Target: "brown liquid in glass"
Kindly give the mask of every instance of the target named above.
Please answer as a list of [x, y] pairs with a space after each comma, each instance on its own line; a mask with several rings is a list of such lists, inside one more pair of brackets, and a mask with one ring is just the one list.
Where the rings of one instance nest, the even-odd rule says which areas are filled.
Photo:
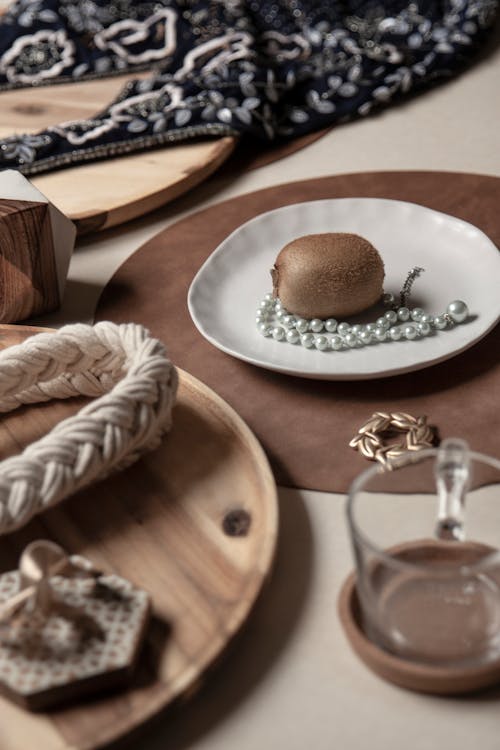
[[392, 557], [417, 567], [390, 572], [377, 566], [372, 581], [378, 592], [377, 607], [381, 629], [378, 640], [389, 650], [401, 656], [434, 664], [454, 664], [459, 665], [485, 663], [500, 655], [500, 559], [477, 569], [478, 564], [497, 551], [488, 546], [472, 542], [446, 542], [431, 540], [423, 540], [389, 550]]

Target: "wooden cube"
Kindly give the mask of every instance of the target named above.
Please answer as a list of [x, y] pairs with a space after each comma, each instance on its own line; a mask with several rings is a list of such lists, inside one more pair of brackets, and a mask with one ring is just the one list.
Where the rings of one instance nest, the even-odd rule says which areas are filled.
[[70, 259], [73, 250], [76, 233], [75, 225], [48, 201], [24, 176], [13, 170], [0, 171], [0, 322], [17, 322], [55, 309], [61, 304]]

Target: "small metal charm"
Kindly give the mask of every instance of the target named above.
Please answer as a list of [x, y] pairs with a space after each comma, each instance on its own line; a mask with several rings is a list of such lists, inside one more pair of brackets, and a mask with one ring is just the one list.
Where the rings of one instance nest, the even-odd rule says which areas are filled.
[[416, 266], [411, 269], [406, 278], [402, 288], [400, 292], [400, 306], [406, 306], [410, 297], [411, 293], [412, 287], [415, 281], [426, 269]]

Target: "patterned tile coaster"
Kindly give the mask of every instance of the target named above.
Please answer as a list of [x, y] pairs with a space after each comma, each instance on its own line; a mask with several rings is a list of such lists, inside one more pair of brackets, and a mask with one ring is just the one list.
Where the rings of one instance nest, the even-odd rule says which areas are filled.
[[[132, 674], [146, 630], [150, 612], [150, 599], [146, 592], [136, 588], [128, 581], [115, 575], [101, 576], [97, 581], [53, 577], [51, 583], [57, 601], [79, 612], [74, 621], [53, 613], [47, 619], [39, 614], [21, 616], [19, 620], [4, 626], [0, 632], [0, 693], [29, 710], [43, 710], [93, 692], [125, 685]], [[20, 585], [19, 571], [11, 571], [0, 576], [0, 605], [16, 594]]]

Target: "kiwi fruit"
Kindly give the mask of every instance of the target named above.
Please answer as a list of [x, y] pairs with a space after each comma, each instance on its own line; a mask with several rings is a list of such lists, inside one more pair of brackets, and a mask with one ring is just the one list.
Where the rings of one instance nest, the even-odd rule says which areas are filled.
[[285, 245], [278, 255], [271, 273], [273, 282], [273, 295], [279, 298], [286, 310], [293, 314], [306, 318], [348, 317], [369, 308], [379, 300], [383, 293], [384, 265], [380, 254], [370, 242], [359, 235], [348, 233], [324, 233], [302, 236]]

